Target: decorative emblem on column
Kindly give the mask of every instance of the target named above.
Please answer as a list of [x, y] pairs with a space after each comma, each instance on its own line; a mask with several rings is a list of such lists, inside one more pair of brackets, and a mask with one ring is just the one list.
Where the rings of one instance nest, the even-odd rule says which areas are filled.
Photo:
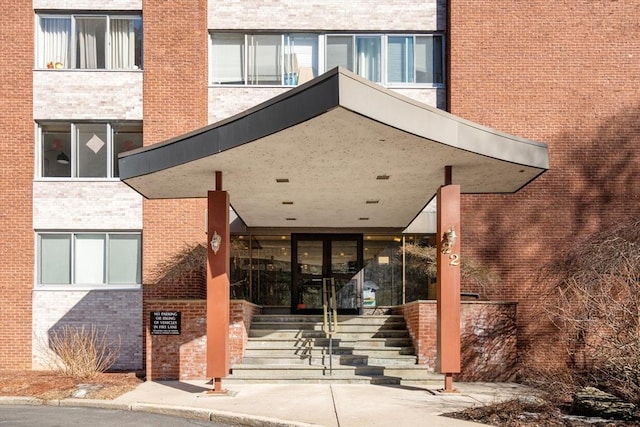
[[222, 239], [220, 235], [217, 234], [217, 231], [214, 231], [210, 244], [215, 255], [219, 251]]

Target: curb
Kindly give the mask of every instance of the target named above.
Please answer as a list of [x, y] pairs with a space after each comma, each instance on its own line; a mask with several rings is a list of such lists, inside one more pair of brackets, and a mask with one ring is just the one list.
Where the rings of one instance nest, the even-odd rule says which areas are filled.
[[121, 403], [105, 400], [71, 398], [58, 400], [48, 400], [31, 397], [12, 397], [0, 396], [0, 405], [43, 406], [77, 407], [142, 412], [208, 421], [236, 426], [257, 427], [323, 427], [317, 424], [311, 424], [261, 416], [257, 416], [223, 411], [176, 406], [145, 403], [135, 403], [131, 404]]

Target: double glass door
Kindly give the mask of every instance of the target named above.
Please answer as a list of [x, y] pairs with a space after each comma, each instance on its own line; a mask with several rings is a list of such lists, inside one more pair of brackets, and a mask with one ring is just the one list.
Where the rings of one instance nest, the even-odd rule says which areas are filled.
[[346, 234], [342, 235], [326, 234], [292, 234], [292, 313], [321, 313], [323, 306], [323, 279], [328, 279], [325, 283], [335, 283], [337, 309], [339, 314], [358, 314], [362, 305], [362, 286], [361, 273], [363, 262], [363, 239], [361, 234]]

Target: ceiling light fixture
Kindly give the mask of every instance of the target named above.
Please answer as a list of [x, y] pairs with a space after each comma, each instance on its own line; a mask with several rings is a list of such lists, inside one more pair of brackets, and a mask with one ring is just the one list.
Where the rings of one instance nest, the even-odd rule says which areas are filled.
[[63, 152], [62, 152], [56, 157], [56, 161], [61, 164], [69, 164], [70, 160], [68, 156]]

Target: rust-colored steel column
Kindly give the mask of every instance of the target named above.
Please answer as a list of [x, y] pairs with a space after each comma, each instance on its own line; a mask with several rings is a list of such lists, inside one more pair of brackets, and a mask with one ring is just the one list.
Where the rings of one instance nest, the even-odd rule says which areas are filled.
[[[444, 392], [453, 392], [453, 373], [460, 373], [461, 363], [460, 324], [460, 203], [460, 185], [445, 185], [438, 190], [437, 199], [437, 339], [437, 370], [445, 375]], [[446, 182], [450, 184], [450, 175]]]
[[207, 267], [207, 298], [206, 303], [207, 321], [207, 366], [206, 371], [207, 377], [213, 378], [214, 388], [211, 392], [218, 393], [223, 392], [221, 379], [229, 374], [229, 307], [230, 303], [229, 286], [229, 253], [230, 245], [229, 222], [229, 197], [227, 192], [222, 190], [222, 178], [220, 172], [216, 172], [216, 191], [208, 191], [208, 197], [207, 234], [208, 238]]

